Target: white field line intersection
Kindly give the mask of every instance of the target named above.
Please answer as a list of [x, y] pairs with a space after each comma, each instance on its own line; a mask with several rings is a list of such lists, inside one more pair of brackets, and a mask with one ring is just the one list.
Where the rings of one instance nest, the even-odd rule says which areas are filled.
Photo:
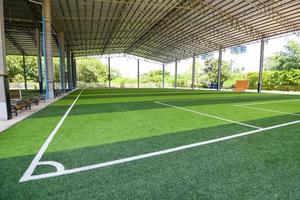
[[56, 134], [70, 112], [81, 95], [83, 91], [82, 89], [81, 91], [77, 97], [73, 102], [69, 108], [61, 119], [57, 125], [53, 130], [36, 155], [32, 161], [30, 165], [20, 180], [20, 182], [30, 180], [35, 169], [38, 165], [51, 165], [55, 167], [58, 171], [62, 171], [64, 168], [64, 166], [59, 163], [53, 161], [45, 162], [40, 162], [40, 160], [47, 149], [49, 145], [53, 139], [55, 135]]
[[[204, 145], [215, 143], [232, 139], [249, 135], [262, 132], [291, 125], [300, 123], [300, 119], [299, 120], [286, 123], [259, 129], [240, 133], [238, 134], [232, 135], [210, 140], [176, 147], [159, 151], [152, 152], [135, 156], [128, 157], [111, 161], [99, 163], [97, 164], [80, 167], [71, 169], [65, 169], [62, 164], [54, 161], [42, 161], [44, 162], [39, 161], [45, 151], [50, 143], [54, 136], [55, 135], [50, 135], [32, 162], [30, 166], [23, 176], [19, 182], [24, 182], [34, 180], [36, 180], [64, 175], [77, 173], [85, 171], [107, 167], [115, 165], [134, 161], [157, 156], [185, 150], [197, 147]], [[56, 167], [57, 171], [55, 172], [48, 173], [37, 175], [32, 175], [33, 171], [39, 165], [51, 165]], [[79, 95], [64, 116], [61, 121], [66, 117], [76, 102], [80, 95]]]
[[213, 118], [224, 121], [237, 124], [244, 126], [245, 126], [257, 129], [263, 129], [260, 127], [255, 126], [240, 122], [227, 119], [220, 117], [219, 117], [212, 115], [196, 111], [181, 107], [180, 107], [173, 105], [165, 103], [159, 102], [160, 101], [155, 101], [154, 103], [162, 105], [169, 107], [170, 107], [182, 110], [189, 112], [196, 113], [194, 114], [202, 115], [208, 117]]
[[[25, 180], [20, 180], [20, 182], [28, 181], [32, 180], [36, 180], [64, 175], [77, 173], [94, 169], [97, 169], [111, 166], [115, 165], [134, 161], [143, 159], [162, 155], [189, 149], [197, 147], [204, 145], [215, 143], [232, 139], [249, 135], [278, 128], [287, 126], [300, 123], [300, 120], [299, 120], [291, 122], [282, 124], [255, 130], [250, 131], [228, 136], [210, 140], [191, 144], [163, 150], [134, 156], [101, 163], [77, 168], [59, 170], [56, 172], [38, 175], [33, 175], [29, 177]], [[52, 161], [47, 161], [50, 162]]]

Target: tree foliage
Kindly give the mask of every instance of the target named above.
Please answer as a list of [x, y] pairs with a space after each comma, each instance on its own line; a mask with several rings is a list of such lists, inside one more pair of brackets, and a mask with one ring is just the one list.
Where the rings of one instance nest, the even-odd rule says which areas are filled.
[[300, 44], [295, 41], [291, 40], [292, 41], [289, 41], [285, 47], [284, 51], [282, 51], [278, 53], [276, 53], [271, 56], [267, 58], [266, 67], [267, 69], [274, 70], [282, 71], [283, 70], [300, 69]]
[[[22, 77], [22, 81], [24, 81], [24, 74], [23, 57], [21, 56], [6, 56], [6, 64], [8, 71], [8, 75], [11, 80], [15, 81], [20, 80], [20, 77]], [[37, 61], [36, 57], [30, 56], [26, 56], [25, 59], [25, 69], [26, 79], [31, 81], [36, 82], [38, 81], [38, 72]]]
[[[278, 71], [264, 71], [263, 76], [263, 89], [268, 90], [272, 90], [299, 91], [300, 89], [300, 70], [296, 69], [290, 69], [292, 70]], [[250, 85], [250, 88], [255, 89], [257, 88], [258, 82], [258, 72], [250, 72], [252, 73], [248, 73], [247, 77], [249, 81]]]
[[[79, 58], [78, 60], [77, 58], [78, 79], [80, 82], [91, 83], [104, 83], [108, 82], [108, 66], [102, 63], [102, 62], [95, 58]], [[111, 73], [110, 75], [111, 81], [116, 79], [121, 76], [120, 72], [119, 71], [115, 69], [111, 69]]]
[[[209, 58], [211, 59], [206, 60], [204, 64], [203, 71], [202, 70], [203, 79], [202, 81], [206, 83], [217, 83], [218, 79], [218, 59], [213, 58]], [[224, 61], [222, 62], [221, 75], [221, 85], [228, 79], [231, 77], [231, 70], [229, 62]]]
[[[266, 59], [266, 69], [263, 75], [263, 89], [282, 90], [300, 90], [300, 45], [295, 41], [289, 41], [285, 47], [284, 51], [274, 54]], [[85, 83], [98, 83], [102, 84], [108, 82], [108, 67], [99, 60], [95, 58], [77, 58], [77, 65], [78, 81]], [[195, 63], [195, 87], [206, 87], [211, 83], [217, 83], [218, 75], [218, 59], [210, 57], [205, 61], [203, 65], [198, 62]], [[223, 61], [222, 68], [221, 84], [225, 88], [232, 88], [237, 80], [248, 79], [250, 83], [250, 88], [257, 88], [258, 80], [258, 72], [251, 72], [247, 74], [244, 74], [238, 71], [232, 71], [231, 66], [229, 62]], [[6, 60], [8, 69], [8, 74], [11, 81], [20, 82], [24, 81], [24, 73], [22, 56], [6, 56]], [[38, 69], [36, 57], [27, 56], [26, 59], [26, 77], [28, 81], [38, 82]], [[154, 84], [158, 87], [160, 87], [162, 83], [162, 69], [158, 70], [153, 70], [141, 75], [141, 83], [148, 84], [146, 83]], [[178, 74], [177, 86], [182, 87], [191, 87], [192, 77], [192, 65], [190, 65], [184, 73]], [[136, 84], [136, 78], [132, 79], [122, 77], [119, 71], [112, 68], [110, 79], [119, 85], [124, 88], [126, 83]], [[60, 67], [59, 58], [53, 58], [54, 76], [54, 80], [59, 83], [60, 80]], [[167, 71], [165, 71], [165, 82], [174, 84], [174, 77]]]
[[[162, 70], [154, 70], [150, 71], [141, 75], [141, 82], [144, 83], [154, 83], [158, 85], [159, 86], [162, 82]], [[170, 72], [166, 71], [165, 72], [165, 80], [168, 80], [170, 77]]]

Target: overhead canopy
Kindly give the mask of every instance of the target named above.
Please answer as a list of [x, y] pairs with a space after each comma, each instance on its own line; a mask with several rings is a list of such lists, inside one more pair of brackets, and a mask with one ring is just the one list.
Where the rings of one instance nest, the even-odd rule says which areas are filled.
[[[66, 43], [76, 56], [113, 54], [118, 53], [126, 53], [162, 62], [169, 62], [220, 49], [237, 45], [288, 32], [298, 31], [300, 27], [300, 1], [290, 0], [52, 0], [53, 4], [52, 17], [55, 35], [63, 30]], [[13, 0], [4, 0], [6, 39], [7, 54], [19, 54], [23, 51], [27, 55], [36, 55], [36, 44], [35, 39], [36, 29], [41, 23], [41, 6], [27, 1]], [[55, 52], [58, 48], [53, 48]]]

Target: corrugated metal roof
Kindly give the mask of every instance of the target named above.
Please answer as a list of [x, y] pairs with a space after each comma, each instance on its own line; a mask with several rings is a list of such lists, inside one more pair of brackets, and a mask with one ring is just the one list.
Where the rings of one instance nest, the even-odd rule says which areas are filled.
[[[162, 62], [169, 62], [216, 50], [237, 45], [288, 32], [300, 30], [300, 0], [294, 0], [53, 0], [53, 23], [56, 31], [64, 30], [66, 43], [76, 56], [87, 55], [98, 55], [120, 53], [126, 53]], [[41, 16], [41, 7], [25, 1], [13, 0], [4, 0], [6, 33], [8, 37], [6, 39], [8, 54], [20, 53], [13, 40], [29, 55], [36, 55], [36, 46], [34, 42], [36, 25], [33, 21], [32, 12], [40, 24]], [[57, 49], [53, 40], [54, 51], [56, 55]]]

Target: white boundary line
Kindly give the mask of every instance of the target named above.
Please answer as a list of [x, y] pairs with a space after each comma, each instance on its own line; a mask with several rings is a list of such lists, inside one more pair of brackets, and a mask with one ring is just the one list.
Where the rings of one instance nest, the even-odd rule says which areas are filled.
[[[249, 135], [265, 131], [274, 129], [291, 125], [300, 123], [300, 120], [296, 120], [298, 121], [294, 121], [282, 124], [251, 131], [241, 133], [210, 140], [177, 147], [163, 150], [144, 154], [139, 155], [111, 161], [86, 166], [77, 168], [69, 169], [60, 169], [55, 172], [38, 175], [32, 175], [29, 177], [24, 178], [26, 179], [21, 179], [20, 182], [28, 181], [32, 180], [36, 180], [64, 175], [77, 173], [94, 169], [102, 168], [115, 165], [143, 159], [162, 155], [166, 154], [180, 151], [197, 147], [204, 145], [215, 143], [232, 139]], [[41, 164], [50, 164], [55, 161], [46, 161]]]
[[[70, 174], [101, 168], [129, 162], [157, 156], [180, 151], [204, 145], [220, 142], [257, 133], [282, 127], [300, 123], [300, 120], [290, 122], [269, 127], [264, 128], [256, 127], [260, 129], [245, 132], [237, 134], [210, 140], [177, 147], [149, 153], [138, 155], [106, 162], [76, 168], [70, 169], [65, 169], [64, 165], [55, 161], [39, 161], [47, 149], [52, 140], [59, 129], [81, 95], [83, 91], [83, 89], [59, 122], [55, 128], [51, 133], [31, 163], [29, 167], [23, 175], [19, 181], [19, 182], [23, 182], [53, 177]], [[50, 165], [56, 167], [56, 172], [47, 173], [43, 174], [36, 175], [32, 175], [35, 169], [39, 165]], [[245, 124], [213, 116], [182, 108], [171, 105], [166, 104], [167, 106], [174, 107], [191, 112], [218, 119], [226, 121], [243, 125]], [[154, 102], [156, 103], [163, 104], [159, 102]]]
[[54, 166], [58, 171], [62, 171], [64, 168], [62, 164], [52, 161], [46, 162], [48, 163], [42, 162], [40, 162], [40, 160], [47, 149], [52, 140], [59, 129], [74, 106], [76, 102], [82, 94], [83, 90], [81, 90], [81, 91], [77, 97], [73, 102], [69, 108], [61, 119], [57, 125], [53, 130], [36, 155], [32, 161], [30, 165], [20, 180], [20, 182], [30, 180], [35, 169], [38, 165], [42, 165], [46, 164]]
[[275, 101], [277, 100], [273, 101], [259, 102], [253, 103], [239, 104], [240, 105], [248, 105], [246, 106], [251, 105], [257, 105], [268, 104], [282, 102], [288, 102], [299, 101], [300, 103], [300, 99], [290, 99], [288, 100], [279, 100]]
[[170, 107], [182, 110], [189, 112], [190, 112], [201, 115], [208, 117], [213, 118], [224, 121], [237, 124], [244, 126], [245, 126], [257, 129], [261, 129], [263, 128], [251, 125], [244, 123], [231, 120], [215, 116], [211, 115], [196, 111], [180, 107], [169, 104], [164, 103], [157, 101], [154, 102], [154, 103], [162, 105], [169, 107]]
[[[244, 108], [252, 109], [257, 110], [270, 112], [284, 114], [298, 116], [300, 116], [300, 114], [293, 113], [280, 111], [268, 109], [259, 108], [247, 106], [246, 104], [242, 104], [240, 105], [235, 105], [233, 106]], [[262, 105], [261, 103], [260, 105]]]

